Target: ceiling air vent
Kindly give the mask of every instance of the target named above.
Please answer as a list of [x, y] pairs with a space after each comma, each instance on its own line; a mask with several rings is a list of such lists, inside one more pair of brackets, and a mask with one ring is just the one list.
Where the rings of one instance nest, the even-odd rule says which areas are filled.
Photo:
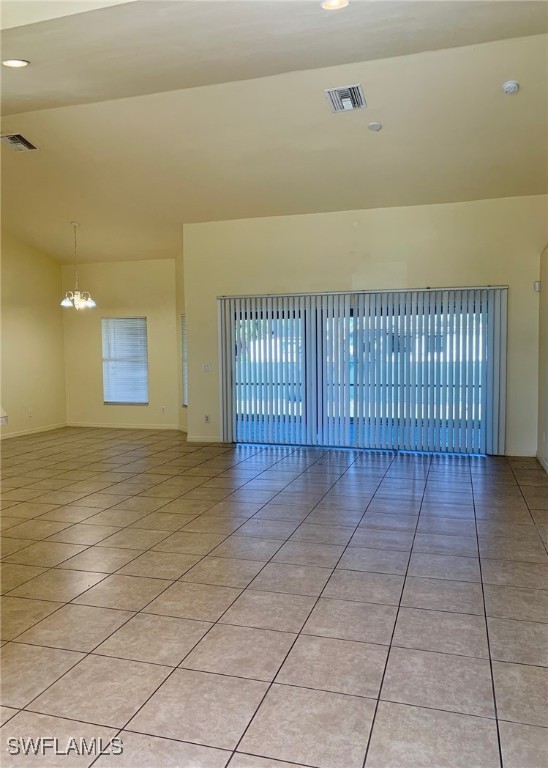
[[328, 89], [325, 91], [327, 100], [333, 112], [338, 112], [364, 108], [367, 106], [361, 86], [357, 85], [347, 86], [334, 89]]
[[6, 144], [11, 147], [15, 151], [22, 152], [30, 151], [38, 149], [33, 144], [20, 134], [8, 134], [2, 136], [1, 139], [2, 143]]

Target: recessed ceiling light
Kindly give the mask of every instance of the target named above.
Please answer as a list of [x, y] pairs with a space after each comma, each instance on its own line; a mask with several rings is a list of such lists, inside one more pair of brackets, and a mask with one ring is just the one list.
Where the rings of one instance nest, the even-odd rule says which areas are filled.
[[321, 8], [325, 10], [339, 10], [344, 8], [349, 5], [349, 0], [324, 0], [321, 4]]
[[383, 127], [381, 123], [374, 121], [376, 122], [371, 122], [368, 124], [368, 128], [370, 131], [377, 132], [381, 131]]
[[7, 59], [2, 61], [2, 65], [12, 68], [22, 68], [28, 66], [30, 62], [28, 60], [18, 59]]
[[518, 82], [514, 80], [510, 80], [505, 82], [502, 86], [503, 92], [508, 95], [513, 95], [518, 92], [520, 87]]

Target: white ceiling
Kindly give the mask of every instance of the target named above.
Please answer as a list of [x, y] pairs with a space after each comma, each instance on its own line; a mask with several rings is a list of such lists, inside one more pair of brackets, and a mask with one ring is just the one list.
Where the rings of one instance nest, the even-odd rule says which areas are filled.
[[[106, 100], [261, 77], [280, 73], [397, 56], [548, 32], [548, 4], [534, 1], [402, 0], [356, 0], [344, 11], [327, 13], [319, 8], [319, 0], [138, 0], [7, 29], [2, 34], [2, 58], [28, 58], [32, 65], [24, 70], [2, 71], [2, 105], [4, 114]], [[68, 9], [78, 5], [69, 0]]]
[[132, 2], [136, 0], [2, 0], [0, 4], [0, 29], [7, 29], [74, 14], [80, 13], [126, 2]]
[[[229, 36], [224, 10], [210, 41], [200, 23], [183, 31], [193, 48], [165, 57], [170, 76], [185, 78], [190, 85], [207, 70], [209, 77], [221, 77], [227, 70], [235, 81], [123, 98], [114, 98], [115, 88], [145, 87], [140, 80], [148, 60], [135, 32], [134, 66], [110, 64], [111, 87], [91, 65], [86, 72], [77, 50], [100, 45], [101, 36], [93, 24], [81, 30], [73, 47], [76, 70], [69, 66], [59, 82], [39, 71], [40, 86], [8, 90], [9, 101], [24, 98], [26, 105], [64, 99], [68, 106], [23, 112], [4, 117], [3, 131], [23, 133], [40, 150], [21, 154], [2, 146], [3, 226], [24, 240], [65, 261], [71, 261], [71, 220], [81, 221], [80, 251], [84, 262], [172, 257], [181, 250], [181, 223], [362, 208], [436, 203], [542, 193], [548, 190], [548, 138], [547, 35], [535, 35], [464, 46], [462, 42], [482, 29], [500, 30], [502, 8], [526, 8], [520, 22], [539, 26], [538, 3], [402, 3], [370, 2], [375, 15], [354, 24], [328, 47], [315, 22], [309, 22], [314, 34], [304, 32], [302, 19], [310, 13], [310, 3], [291, 3], [297, 10], [274, 22], [280, 3], [254, 3], [248, 26], [237, 25]], [[331, 114], [323, 89], [360, 82], [369, 106], [354, 113]], [[58, 64], [56, 36], [37, 35], [46, 60], [12, 75], [29, 73]], [[88, 18], [133, 9], [139, 19], [146, 3], [136, 2], [79, 15]], [[361, 51], [362, 60], [325, 67], [315, 63], [347, 55], [349, 50]], [[346, 25], [350, 16], [321, 13], [314, 1], [319, 24]], [[511, 98], [502, 94], [501, 83], [512, 77], [520, 81], [521, 91]], [[444, 38], [447, 48], [398, 56], [405, 46], [435, 47]], [[289, 59], [297, 71], [250, 79], [251, 75], [286, 66]], [[110, 86], [109, 100], [75, 103]], [[107, 26], [104, 30], [103, 60], [113, 55]], [[66, 21], [74, 16], [19, 28], [27, 31]], [[379, 120], [385, 128], [378, 134], [366, 130], [368, 121]], [[219, 49], [210, 44], [222, 28], [227, 36]], [[183, 59], [194, 64], [178, 74], [177, 65]], [[205, 13], [203, 0], [198, 0], [192, 13]], [[153, 35], [155, 57], [160, 52], [157, 29]], [[348, 11], [362, 13], [361, 4], [355, 1]], [[162, 34], [172, 41], [171, 22]], [[25, 51], [10, 49], [9, 55], [25, 56]], [[460, 19], [455, 6], [468, 9]], [[311, 68], [299, 72], [305, 59]], [[382, 47], [393, 55], [382, 58]], [[227, 8], [229, 2], [209, 4]]]

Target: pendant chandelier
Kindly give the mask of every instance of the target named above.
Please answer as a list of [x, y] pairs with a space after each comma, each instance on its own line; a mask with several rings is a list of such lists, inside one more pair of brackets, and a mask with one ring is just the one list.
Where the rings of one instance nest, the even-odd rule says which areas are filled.
[[88, 291], [81, 292], [79, 289], [78, 278], [78, 258], [77, 235], [77, 230], [80, 223], [72, 221], [71, 223], [73, 227], [74, 237], [74, 251], [75, 273], [75, 288], [74, 292], [68, 290], [60, 305], [63, 307], [73, 307], [77, 310], [96, 307], [96, 304]]

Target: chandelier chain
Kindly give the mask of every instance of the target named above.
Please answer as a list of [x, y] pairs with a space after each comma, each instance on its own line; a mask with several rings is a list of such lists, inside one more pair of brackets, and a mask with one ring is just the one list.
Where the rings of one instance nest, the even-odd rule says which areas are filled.
[[72, 222], [73, 227], [74, 239], [74, 249], [75, 271], [75, 290], [78, 291], [78, 259], [77, 236], [77, 229], [79, 225], [78, 222]]
[[78, 248], [77, 231], [80, 222], [72, 221], [73, 230], [74, 252], [75, 282], [75, 292], [67, 291], [64, 298], [61, 302], [61, 306], [68, 308], [72, 307], [77, 310], [81, 310], [85, 308], [92, 308], [96, 306], [95, 302], [88, 291], [80, 292], [79, 286], [78, 263]]

